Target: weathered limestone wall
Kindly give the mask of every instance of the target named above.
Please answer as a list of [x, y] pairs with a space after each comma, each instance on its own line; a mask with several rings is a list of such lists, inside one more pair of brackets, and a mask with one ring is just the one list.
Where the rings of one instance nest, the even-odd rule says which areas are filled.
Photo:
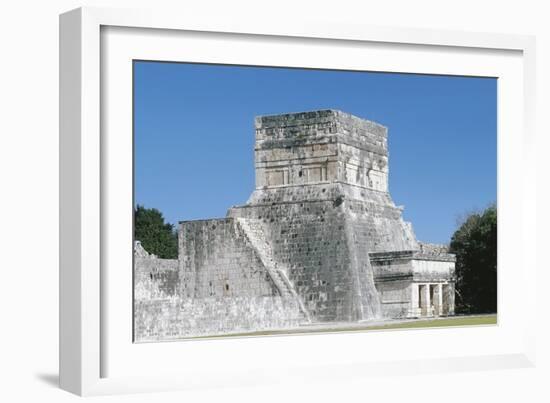
[[260, 220], [263, 224], [276, 261], [287, 270], [289, 277], [305, 304], [314, 321], [352, 321], [374, 319], [382, 316], [379, 296], [375, 286], [368, 252], [377, 251], [411, 250], [418, 247], [411, 226], [402, 220], [400, 209], [395, 206], [387, 192], [388, 161], [387, 144], [387, 130], [384, 126], [335, 110], [310, 112], [256, 118], [256, 188], [246, 205], [230, 209], [228, 216]]
[[376, 287], [381, 297], [383, 315], [392, 318], [427, 316], [436, 315], [454, 315], [454, 266], [455, 256], [448, 253], [446, 246], [420, 243], [417, 250], [406, 250], [395, 252], [375, 252], [370, 255], [374, 270]]
[[448, 262], [436, 261], [413, 259], [411, 263], [412, 263], [412, 268], [414, 275], [415, 280], [438, 281], [447, 281], [452, 274], [454, 270], [454, 262]]
[[387, 318], [400, 318], [410, 316], [412, 292], [411, 283], [413, 277], [411, 259], [412, 255], [412, 251], [396, 251], [392, 252], [377, 252], [370, 255], [374, 271], [376, 288], [380, 295], [383, 316]]
[[241, 297], [262, 297], [279, 295], [278, 291], [253, 247], [242, 229], [233, 218], [180, 222], [179, 240], [180, 271], [181, 285], [180, 295], [184, 298]]
[[[146, 340], [290, 327], [306, 322], [355, 321], [430, 314], [434, 312], [452, 311], [453, 300], [447, 294], [453, 291], [452, 274], [454, 259], [442, 246], [417, 243], [411, 224], [403, 221], [401, 208], [395, 206], [388, 191], [388, 165], [387, 130], [384, 126], [335, 110], [256, 117], [256, 188], [245, 205], [232, 207], [224, 219], [181, 222], [179, 229], [179, 263], [175, 290], [167, 286], [175, 270], [171, 269], [158, 276], [159, 298], [137, 301], [136, 335]], [[137, 276], [154, 278], [148, 270]]]
[[275, 296], [269, 297], [248, 297], [183, 299], [179, 298], [144, 300], [136, 301], [135, 308], [135, 317], [134, 340], [140, 342], [166, 340], [188, 337], [226, 335], [244, 332], [281, 329], [290, 328], [298, 326], [302, 318], [299, 308], [295, 301]]
[[261, 220], [273, 252], [273, 257], [278, 264], [286, 269], [289, 278], [313, 319], [317, 321], [348, 320], [357, 320], [362, 313], [361, 301], [353, 297], [359, 284], [360, 279], [349, 270], [351, 256], [348, 252], [347, 235], [341, 208], [333, 206], [333, 201], [301, 202], [270, 206], [248, 206], [231, 210], [231, 215]]
[[388, 188], [387, 128], [383, 126], [337, 110], [322, 110], [320, 111], [257, 117], [255, 122], [256, 130], [256, 188], [280, 186], [299, 185], [323, 182], [340, 182], [385, 192]]
[[277, 262], [288, 268], [289, 277], [315, 321], [352, 321], [378, 318], [383, 315], [379, 303], [379, 296], [374, 286], [373, 273], [368, 255], [370, 251], [383, 250], [409, 250], [417, 246], [410, 227], [401, 218], [400, 212], [384, 195], [363, 189], [362, 200], [346, 199], [354, 192], [346, 192], [342, 185], [327, 184], [321, 187], [292, 187], [277, 189], [267, 189], [255, 192], [247, 205], [230, 209], [229, 216], [261, 220], [263, 224]]
[[162, 259], [148, 253], [137, 240], [134, 246], [134, 298], [138, 299], [165, 298], [175, 296], [179, 279], [178, 270], [178, 259]]
[[414, 252], [412, 259], [412, 269], [415, 281], [434, 282], [454, 282], [454, 276], [456, 256], [453, 254], [448, 253], [448, 247], [444, 245], [424, 243], [420, 243], [418, 250]]
[[410, 316], [411, 304], [411, 280], [403, 279], [401, 280], [397, 280], [386, 282], [377, 282], [376, 287], [380, 294], [382, 311], [383, 317], [388, 318], [404, 318]]
[[238, 222], [231, 218], [226, 219], [183, 222], [180, 227], [179, 264], [177, 260], [159, 259], [149, 254], [138, 244], [135, 250], [134, 338], [136, 342], [167, 340], [175, 338], [203, 336], [278, 329], [294, 327], [305, 320], [297, 300], [282, 296]]

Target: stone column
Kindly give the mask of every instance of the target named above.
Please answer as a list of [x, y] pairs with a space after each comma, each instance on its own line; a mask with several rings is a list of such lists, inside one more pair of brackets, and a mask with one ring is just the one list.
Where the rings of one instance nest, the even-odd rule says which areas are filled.
[[420, 305], [421, 316], [427, 316], [429, 313], [430, 299], [429, 284], [419, 284], [419, 295], [421, 306]]
[[411, 299], [409, 312], [409, 316], [414, 317], [416, 317], [420, 315], [419, 302], [419, 285], [415, 283], [411, 283]]
[[425, 296], [425, 308], [422, 310], [426, 313], [423, 314], [426, 316], [430, 316], [431, 314], [431, 307], [430, 288], [430, 284], [426, 284], [424, 288]]
[[450, 283], [452, 284], [449, 284], [449, 310], [448, 315], [454, 315], [455, 305], [455, 287], [454, 283]]
[[434, 296], [434, 301], [435, 315], [439, 317], [442, 313], [443, 303], [443, 285], [440, 283], [436, 285]]

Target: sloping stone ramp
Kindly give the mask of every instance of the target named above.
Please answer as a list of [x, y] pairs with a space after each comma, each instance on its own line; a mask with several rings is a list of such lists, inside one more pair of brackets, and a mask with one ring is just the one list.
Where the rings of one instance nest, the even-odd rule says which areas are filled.
[[301, 312], [308, 323], [311, 323], [311, 318], [302, 300], [296, 291], [292, 283], [288, 278], [285, 268], [280, 266], [275, 260], [270, 246], [267, 240], [268, 239], [264, 231], [262, 222], [259, 220], [244, 218], [236, 218], [238, 224], [241, 228], [249, 241], [273, 282], [283, 298], [293, 299], [297, 302]]

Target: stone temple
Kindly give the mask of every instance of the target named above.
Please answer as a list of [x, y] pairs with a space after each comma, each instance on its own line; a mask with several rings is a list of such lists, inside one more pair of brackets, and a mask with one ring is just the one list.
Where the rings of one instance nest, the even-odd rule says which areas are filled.
[[229, 208], [226, 218], [180, 222], [178, 230], [179, 256], [177, 260], [158, 259], [135, 244], [135, 302], [134, 341], [157, 340], [293, 328], [315, 325], [452, 315], [454, 311], [454, 255], [448, 253], [446, 246], [422, 243], [417, 240], [410, 223], [403, 221], [401, 207], [395, 206], [388, 189], [388, 164], [387, 127], [337, 110], [320, 111], [256, 117], [255, 122], [255, 155], [256, 187], [246, 204]]

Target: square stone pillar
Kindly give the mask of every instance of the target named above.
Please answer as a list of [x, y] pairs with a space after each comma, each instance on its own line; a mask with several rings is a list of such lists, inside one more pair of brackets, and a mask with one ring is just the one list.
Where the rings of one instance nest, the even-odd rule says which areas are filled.
[[448, 305], [449, 306], [448, 311], [448, 315], [454, 315], [455, 305], [455, 288], [454, 283], [450, 283], [448, 289], [449, 297], [448, 295], [449, 300]]
[[411, 317], [417, 317], [421, 314], [419, 306], [420, 302], [419, 301], [419, 285], [415, 283], [412, 283], [410, 287], [411, 287], [411, 294], [410, 307], [408, 316]]
[[442, 315], [443, 305], [443, 286], [441, 283], [437, 284], [436, 284], [434, 292], [434, 316], [438, 316]]
[[421, 316], [427, 316], [431, 315], [431, 311], [430, 306], [431, 306], [430, 295], [430, 285], [428, 284], [420, 284], [419, 287], [419, 294], [420, 302]]
[[426, 316], [430, 316], [432, 315], [431, 308], [432, 302], [431, 304], [430, 289], [430, 284], [426, 284], [424, 288], [425, 296], [424, 300], [425, 302], [425, 308], [423, 308], [424, 314]]

